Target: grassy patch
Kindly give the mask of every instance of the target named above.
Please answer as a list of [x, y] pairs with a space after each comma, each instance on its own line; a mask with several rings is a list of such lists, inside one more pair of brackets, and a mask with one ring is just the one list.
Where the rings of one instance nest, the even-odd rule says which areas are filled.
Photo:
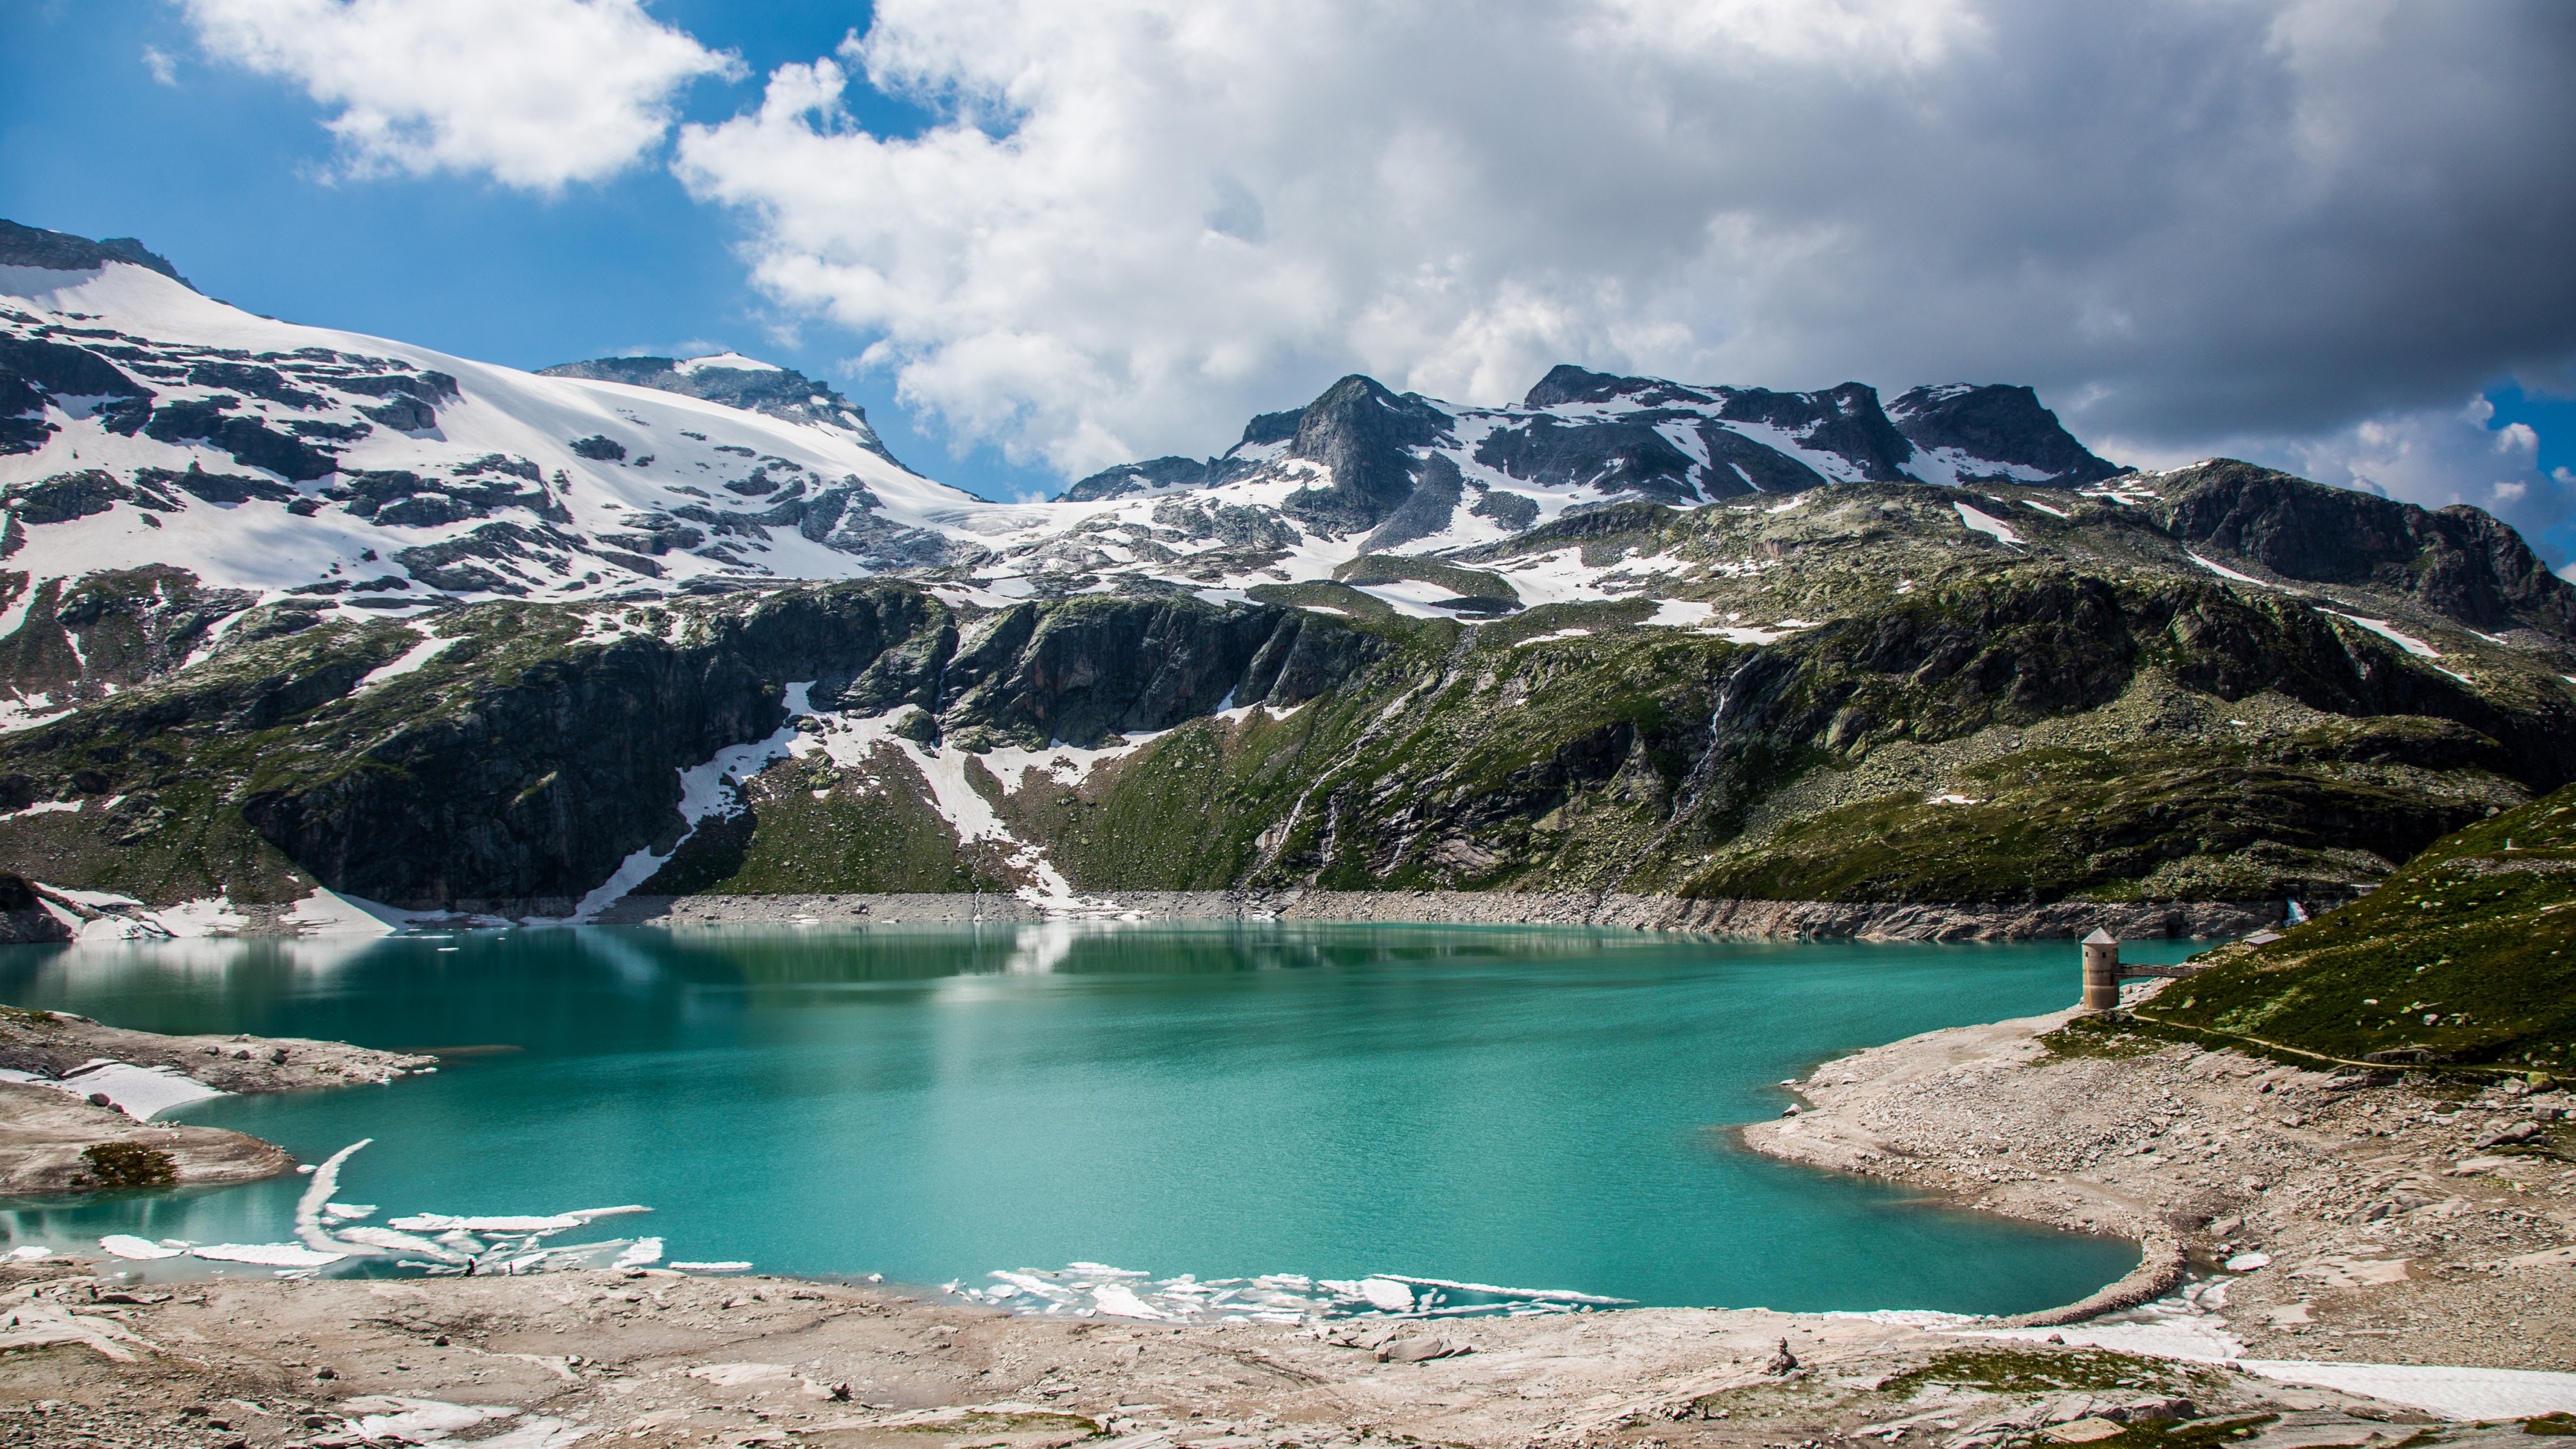
[[2570, 787], [2439, 840], [2361, 901], [2322, 916], [2257, 949], [2232, 951], [2202, 975], [2175, 984], [2139, 1011], [2140, 1020], [2256, 1037], [2338, 1058], [2562, 1069], [2576, 1060], [2576, 867], [2576, 787]]
[[175, 1163], [170, 1154], [134, 1143], [113, 1142], [94, 1145], [83, 1150], [82, 1157], [89, 1163], [96, 1186], [105, 1189], [135, 1189], [170, 1185], [176, 1181]]
[[2124, 1029], [2123, 1023], [2105, 1021], [2098, 1017], [2079, 1015], [2059, 1030], [2044, 1034], [2037, 1039], [2046, 1051], [2041, 1061], [2064, 1059], [2125, 1059], [2151, 1055], [2165, 1044], [2138, 1032]]
[[2354, 874], [2334, 853], [2361, 849], [2399, 860], [2480, 813], [2481, 805], [2349, 775], [2328, 764], [2286, 764], [2249, 759], [2241, 746], [2197, 745], [2159, 749], [2032, 749], [1962, 772], [1947, 802], [1910, 794], [1851, 804], [1788, 823], [1757, 844], [1721, 856], [1683, 889], [1692, 896], [1851, 901], [2051, 901], [2069, 898], [2252, 899], [2310, 894], [2319, 883], [2338, 886]]
[[1925, 1364], [1887, 1381], [1882, 1390], [1906, 1397], [1931, 1384], [1958, 1386], [2003, 1393], [2044, 1393], [2071, 1390], [2168, 1390], [2184, 1386], [2185, 1377], [2158, 1361], [2100, 1349], [2071, 1349], [2051, 1352], [2037, 1349], [1964, 1348], [1941, 1351]]

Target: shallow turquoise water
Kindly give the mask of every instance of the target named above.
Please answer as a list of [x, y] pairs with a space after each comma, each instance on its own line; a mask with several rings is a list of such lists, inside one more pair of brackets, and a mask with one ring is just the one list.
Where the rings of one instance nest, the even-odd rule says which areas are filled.
[[[672, 1257], [926, 1284], [1087, 1259], [1172, 1276], [1396, 1274], [1595, 1293], [1659, 1304], [2011, 1312], [2074, 1299], [2134, 1265], [2131, 1247], [1942, 1210], [1879, 1183], [1796, 1168], [1741, 1152], [1720, 1128], [1777, 1114], [1779, 1081], [1836, 1054], [1935, 1028], [2064, 1006], [2077, 993], [2076, 947], [1743, 942], [1583, 929], [1113, 925], [843, 930], [581, 929], [409, 939], [0, 949], [0, 1001], [70, 1010], [134, 1028], [337, 1038], [385, 1048], [512, 1046], [387, 1086], [207, 1101], [177, 1115], [266, 1137], [312, 1162], [363, 1136], [337, 1197], [398, 1212], [539, 1213], [634, 1202], [657, 1210], [616, 1227], [663, 1235]], [[13, 1240], [85, 1245], [106, 1231], [201, 1241], [286, 1241], [301, 1178], [242, 1187], [0, 1212]], [[2131, 959], [2179, 960], [2189, 944], [2132, 945]]]

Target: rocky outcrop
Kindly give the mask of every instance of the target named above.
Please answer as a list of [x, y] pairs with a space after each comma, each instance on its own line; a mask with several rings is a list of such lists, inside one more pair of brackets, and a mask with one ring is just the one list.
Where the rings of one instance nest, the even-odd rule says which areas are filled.
[[[205, 588], [192, 572], [158, 565], [143, 569], [98, 572], [70, 583], [50, 578], [35, 586], [18, 628], [0, 639], [0, 684], [23, 696], [44, 696], [64, 705], [103, 697], [109, 690], [134, 687], [179, 669], [208, 639], [216, 624], [257, 602], [252, 591]], [[78, 506], [60, 478], [46, 501], [62, 506]], [[122, 488], [101, 474], [102, 486]], [[91, 475], [77, 475], [70, 482], [80, 484]]]
[[1403, 503], [1412, 492], [1419, 466], [1413, 450], [1427, 448], [1448, 434], [1451, 418], [1415, 394], [1396, 395], [1372, 379], [1354, 374], [1337, 382], [1301, 413], [1288, 452], [1291, 457], [1316, 462], [1331, 471], [1329, 487], [1299, 489], [1282, 507], [1288, 514], [1332, 534], [1369, 529]]
[[0, 873], [0, 944], [35, 944], [68, 942], [74, 938], [71, 928], [46, 908], [27, 880], [15, 874]]
[[1230, 611], [1190, 601], [1141, 599], [1076, 599], [1043, 606], [1023, 605], [995, 619], [945, 664], [942, 703], [934, 709], [943, 735], [970, 745], [1006, 741], [1039, 748], [1055, 741], [1089, 746], [1112, 734], [1160, 731], [1229, 703], [1294, 707], [1337, 684], [1378, 651], [1375, 640], [1303, 611], [1269, 606]]
[[799, 423], [834, 428], [856, 436], [861, 446], [901, 467], [866, 419], [865, 410], [827, 385], [791, 369], [762, 365], [729, 366], [730, 357], [678, 360], [662, 357], [617, 357], [569, 363], [539, 369], [538, 375], [608, 381], [690, 396]]
[[111, 1107], [96, 1105], [48, 1087], [0, 1082], [0, 1195], [49, 1196], [140, 1186], [208, 1186], [254, 1181], [289, 1172], [294, 1158], [276, 1146], [238, 1132], [187, 1125], [146, 1125]]
[[2128, 471], [2088, 452], [2026, 386], [1956, 384], [1912, 388], [1887, 405], [1886, 415], [1909, 442], [1927, 453], [1947, 451], [1956, 459], [1955, 476], [1961, 482], [2036, 482], [2069, 487], [2101, 481]]
[[24, 266], [67, 271], [93, 270], [117, 261], [145, 267], [189, 286], [166, 258], [150, 251], [135, 237], [96, 240], [0, 220], [0, 266]]
[[2158, 478], [2157, 521], [2180, 540], [2244, 554], [2287, 579], [2382, 588], [2411, 595], [2443, 615], [2484, 631], [2533, 628], [2560, 641], [2576, 641], [2576, 588], [2554, 573], [2511, 528], [2477, 508], [2457, 504], [2439, 511], [2319, 484], [2244, 462], [2221, 459]]

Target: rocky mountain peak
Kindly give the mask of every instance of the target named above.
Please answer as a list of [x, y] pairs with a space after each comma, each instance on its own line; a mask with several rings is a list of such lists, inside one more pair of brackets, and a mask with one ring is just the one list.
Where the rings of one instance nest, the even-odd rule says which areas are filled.
[[600, 358], [540, 368], [537, 375], [621, 383], [699, 398], [793, 422], [832, 428], [856, 435], [863, 447], [901, 467], [866, 420], [865, 410], [825, 384], [794, 370], [730, 354], [683, 359], [648, 356]]
[[0, 218], [0, 266], [24, 266], [67, 271], [95, 270], [117, 261], [145, 267], [193, 288], [168, 259], [147, 249], [139, 239], [129, 237], [94, 240], [67, 233], [34, 228]]
[[[1960, 460], [1953, 472], [1957, 482], [2021, 481], [2076, 486], [2098, 482], [2128, 471], [2094, 455], [2063, 428], [2055, 414], [2040, 403], [2034, 389], [2028, 386], [1950, 384], [1913, 387], [1888, 406], [1887, 414], [1897, 430], [1925, 454]], [[1978, 472], [1972, 459], [2005, 465]]]

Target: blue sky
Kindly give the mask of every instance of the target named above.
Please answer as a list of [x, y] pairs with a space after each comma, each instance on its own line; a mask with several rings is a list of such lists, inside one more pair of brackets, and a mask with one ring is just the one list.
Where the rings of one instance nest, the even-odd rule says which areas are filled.
[[[725, 344], [827, 378], [862, 403], [899, 457], [988, 497], [1028, 496], [1122, 458], [1223, 449], [1250, 413], [1297, 405], [1349, 370], [1463, 402], [1513, 399], [1553, 361], [1749, 386], [2026, 381], [2107, 457], [2157, 467], [2224, 452], [2431, 505], [2473, 501], [2516, 523], [2558, 565], [2576, 557], [2576, 274], [2576, 190], [2535, 180], [2576, 170], [2569, 31], [2542, 4], [2396, 5], [2366, 22], [2297, 0], [2144, 0], [2117, 21], [2032, 0], [1834, 0], [1715, 9], [1627, 0], [1427, 0], [1406, 8], [1317, 0], [1296, 14], [1108, 0], [1077, 8], [1004, 0], [776, 0], [362, 0], [16, 0], [0, 9], [13, 83], [0, 96], [0, 216], [84, 235], [139, 235], [209, 293], [266, 314], [372, 332], [517, 366]], [[532, 53], [518, 16], [622, 14], [635, 36], [738, 57], [733, 72], [609, 95], [627, 113], [677, 112], [624, 162], [531, 185], [525, 141], [462, 147], [437, 167], [383, 164], [325, 127], [371, 103], [427, 132], [515, 102], [389, 98], [380, 20], [441, 11], [486, 15], [489, 48], [432, 77], [462, 97], [484, 69], [536, 77], [521, 93], [597, 88], [601, 55]], [[296, 45], [327, 20], [340, 50]]]
[[[997, 499], [1061, 486], [1045, 469], [1011, 466], [989, 445], [951, 457], [949, 438], [915, 431], [886, 373], [854, 374], [845, 364], [860, 348], [847, 332], [805, 326], [781, 343], [779, 310], [751, 288], [734, 250], [743, 231], [727, 211], [697, 204], [665, 167], [643, 166], [548, 198], [467, 176], [329, 181], [334, 144], [317, 123], [327, 109], [272, 80], [199, 58], [184, 16], [159, 0], [15, 0], [0, 7], [0, 51], [16, 57], [10, 86], [0, 90], [0, 145], [12, 159], [0, 173], [0, 218], [87, 236], [134, 235], [169, 257], [202, 291], [258, 313], [412, 341], [460, 355], [528, 368], [616, 353], [719, 343], [823, 377], [860, 402], [895, 453], [929, 474]], [[685, 119], [717, 120], [758, 99], [761, 79], [776, 65], [826, 54], [868, 19], [867, 7], [830, 0], [766, 0], [757, 6], [662, 0], [652, 12], [744, 57], [744, 79], [701, 78], [680, 95]], [[891, 135], [919, 131], [926, 113], [860, 86], [853, 98], [862, 123]], [[158, 83], [143, 59], [146, 46], [175, 57], [177, 86]]]

